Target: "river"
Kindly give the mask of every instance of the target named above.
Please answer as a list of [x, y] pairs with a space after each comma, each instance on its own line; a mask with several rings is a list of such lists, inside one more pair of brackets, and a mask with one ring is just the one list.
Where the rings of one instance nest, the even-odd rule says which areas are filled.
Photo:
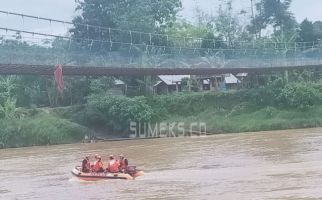
[[[125, 200], [132, 199], [174, 199], [217, 199], [221, 200], [230, 199], [236, 200], [265, 199], [322, 199], [322, 129], [307, 129], [303, 130], [294, 130], [221, 135], [193, 138], [167, 138], [161, 139], [111, 142], [88, 144], [79, 144], [0, 150], [0, 199], [10, 199], [24, 200], [35, 199], [48, 200], [88, 199], [92, 200], [119, 199]], [[124, 153], [129, 159], [131, 165], [136, 165], [147, 173], [133, 181], [117, 180], [112, 180], [93, 182], [80, 181], [72, 176], [70, 172], [75, 165], [80, 165], [83, 155], [100, 153], [106, 160], [108, 154]]]

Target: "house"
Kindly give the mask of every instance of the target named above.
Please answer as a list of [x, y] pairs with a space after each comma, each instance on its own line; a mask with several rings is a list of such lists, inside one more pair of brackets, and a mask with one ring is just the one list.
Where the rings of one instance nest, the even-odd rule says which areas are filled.
[[109, 90], [110, 93], [114, 95], [124, 95], [126, 94], [127, 86], [124, 81], [116, 79], [114, 82], [114, 83], [113, 87]]
[[226, 74], [224, 79], [225, 89], [238, 89], [238, 87], [241, 82], [237, 77], [232, 74]]
[[210, 83], [210, 79], [204, 79], [206, 80], [201, 80], [203, 81], [202, 86], [202, 90], [204, 91], [211, 90]]
[[198, 78], [200, 83], [202, 82], [202, 90], [215, 90], [219, 89], [220, 90], [224, 90], [229, 89], [227, 90], [234, 89], [238, 89], [241, 82], [237, 77], [232, 74], [224, 74], [222, 75], [217, 75], [209, 77], [200, 77]]
[[237, 75], [236, 73], [236, 77], [240, 80], [241, 84], [239, 85], [243, 88], [249, 87], [250, 85], [249, 74], [247, 73], [238, 73]]
[[240, 73], [236, 74], [236, 77], [240, 80], [242, 81], [244, 79], [248, 76], [248, 73]]
[[[197, 80], [197, 87], [195, 91], [202, 91], [223, 90], [231, 90], [240, 88], [241, 84], [241, 82], [237, 77], [232, 74], [221, 74], [223, 75], [218, 75], [203, 77], [196, 77], [193, 79]], [[153, 90], [154, 94], [166, 94], [176, 92], [180, 92], [184, 89], [183, 88], [182, 80], [186, 78], [190, 79], [191, 77], [192, 76], [184, 75], [167, 75], [163, 76], [158, 76], [158, 80], [156, 84], [153, 86]], [[248, 74], [242, 73], [238, 75], [241, 77], [248, 76], [246, 75]], [[195, 90], [192, 90], [190, 87], [190, 92]]]
[[158, 76], [159, 81], [153, 86], [154, 94], [166, 94], [174, 92], [178, 92], [182, 91], [182, 80], [186, 78], [190, 78], [190, 76], [188, 75], [161, 75], [163, 76]]

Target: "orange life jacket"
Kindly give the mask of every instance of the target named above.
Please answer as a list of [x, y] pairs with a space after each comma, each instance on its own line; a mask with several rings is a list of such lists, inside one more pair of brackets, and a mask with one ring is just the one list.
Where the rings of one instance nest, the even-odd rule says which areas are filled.
[[101, 170], [103, 167], [103, 165], [102, 161], [97, 161], [94, 166], [94, 170], [97, 171]]
[[113, 160], [109, 162], [109, 170], [110, 172], [115, 173], [119, 172], [119, 167], [120, 165], [118, 161], [114, 160]]

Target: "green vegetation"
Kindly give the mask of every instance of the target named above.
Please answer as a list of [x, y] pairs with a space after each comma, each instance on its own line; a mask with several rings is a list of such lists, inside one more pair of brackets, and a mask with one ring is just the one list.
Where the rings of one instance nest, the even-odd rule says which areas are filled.
[[[268, 130], [311, 127], [320, 126], [322, 123], [322, 94], [321, 85], [310, 83], [292, 83], [286, 84], [281, 79], [277, 79], [264, 87], [255, 89], [225, 92], [185, 93], [181, 93], [161, 96], [141, 97], [130, 98], [126, 97], [111, 96], [107, 94], [102, 94], [90, 96], [87, 105], [83, 107], [78, 107], [78, 111], [76, 115], [69, 116], [61, 113], [61, 115], [73, 121], [86, 125], [89, 121], [96, 126], [104, 126], [112, 132], [118, 132], [129, 133], [129, 121], [144, 122], [184, 122], [188, 124], [195, 122], [206, 122], [209, 133], [219, 133], [236, 132]], [[84, 116], [81, 120], [74, 116]]]
[[[38, 111], [26, 110], [27, 115], [20, 118], [5, 118], [1, 119], [0, 124], [0, 147], [20, 147], [38, 145], [50, 145], [67, 143], [78, 142], [83, 139], [85, 134], [88, 134], [88, 129], [82, 126], [64, 119], [62, 119], [56, 116], [45, 113], [38, 113]], [[33, 112], [35, 113], [28, 113]]]
[[16, 102], [9, 98], [0, 105], [0, 140], [2, 147], [15, 147], [67, 143], [81, 141], [85, 136], [97, 131], [108, 137], [115, 136], [123, 137], [129, 134], [129, 127], [130, 121], [155, 123], [166, 122], [183, 122], [187, 125], [196, 122], [203, 122], [207, 124], [207, 133], [224, 133], [269, 130], [322, 126], [322, 86], [316, 83], [308, 82], [294, 82], [288, 83], [278, 78], [264, 86], [252, 89], [222, 92], [177, 93], [173, 95], [129, 97], [112, 95], [106, 91], [94, 92], [86, 98], [86, 104], [65, 107], [51, 108], [15, 108]]
[[[322, 105], [320, 104], [322, 97], [321, 86], [307, 83], [297, 83], [283, 84], [281, 80], [276, 80], [271, 84], [263, 88], [230, 92], [216, 92], [181, 94], [152, 97], [141, 97], [136, 100], [130, 99], [141, 105], [137, 112], [141, 118], [139, 119], [133, 116], [125, 116], [113, 122], [117, 123], [131, 120], [134, 121], [160, 122], [164, 121], [173, 122], [184, 122], [188, 123], [197, 122], [206, 122], [209, 133], [239, 132], [281, 129], [319, 126], [322, 122]], [[125, 102], [129, 101], [122, 98], [110, 98], [111, 103], [105, 105], [101, 108], [102, 104], [92, 104], [94, 107], [105, 110], [107, 115], [124, 112], [124, 110], [134, 112], [137, 105], [126, 106]], [[118, 111], [112, 109], [112, 104], [115, 109], [120, 105]]]

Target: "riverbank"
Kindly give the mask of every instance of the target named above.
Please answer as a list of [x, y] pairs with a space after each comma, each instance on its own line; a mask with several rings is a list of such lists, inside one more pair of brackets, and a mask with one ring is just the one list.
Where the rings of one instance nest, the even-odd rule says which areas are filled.
[[65, 119], [59, 117], [59, 116], [48, 113], [35, 109], [17, 109], [16, 114], [21, 114], [22, 111], [24, 116], [18, 116], [5, 119], [1, 119], [0, 124], [0, 148], [21, 147], [32, 146], [47, 145], [51, 145], [71, 143], [77, 142], [81, 141], [84, 137], [90, 130], [86, 127], [81, 125]]
[[[206, 124], [207, 134], [244, 133], [246, 132], [253, 133], [265, 131], [294, 129], [294, 131], [304, 128], [308, 129], [318, 127], [322, 127], [322, 105], [317, 105], [305, 110], [300, 110], [278, 109], [273, 107], [269, 107], [256, 109], [243, 109], [237, 110], [236, 108], [230, 109], [211, 109], [192, 115], [187, 116], [177, 115], [168, 118], [162, 123], [179, 123], [190, 124], [196, 122], [201, 122]], [[77, 108], [67, 107], [65, 108], [53, 109], [47, 114], [43, 114], [43, 109], [38, 111], [38, 114], [29, 118], [14, 120], [10, 122], [7, 121], [6, 127], [4, 127], [5, 120], [0, 122], [1, 132], [2, 139], [7, 139], [6, 147], [22, 147], [31, 146], [64, 144], [71, 143], [78, 143], [82, 141], [85, 135], [95, 134], [93, 127], [88, 127], [78, 123], [72, 118], [68, 119], [56, 114], [64, 110], [73, 110]], [[111, 131], [104, 133], [100, 132], [96, 133], [102, 138], [108, 141], [116, 141], [126, 139], [127, 133], [117, 134]], [[4, 135], [4, 131], [11, 131], [15, 133]]]
[[166, 123], [184, 123], [187, 131], [192, 123], [202, 123], [206, 126], [207, 132], [213, 134], [263, 131], [318, 127], [322, 127], [322, 95], [321, 86], [316, 84], [274, 84], [263, 88], [223, 92], [182, 93], [158, 96], [136, 97], [132, 98], [121, 96], [112, 96], [108, 94], [99, 94], [88, 96], [86, 104], [77, 106], [54, 108], [41, 108], [29, 109], [23, 108], [13, 109], [12, 113], [8, 112], [0, 122], [0, 148], [59, 144], [79, 142], [83, 140], [85, 136], [95, 135], [101, 138], [110, 139], [126, 138], [131, 134], [130, 127], [130, 122], [135, 122], [155, 124]]
[[322, 127], [322, 106], [314, 106], [304, 111], [300, 110], [285, 109], [281, 109], [270, 107], [260, 108], [248, 111], [242, 110], [239, 111], [233, 110], [220, 111], [216, 110], [208, 110], [197, 114], [193, 116], [184, 117], [180, 116], [173, 117], [168, 120], [169, 122], [174, 121], [182, 122], [186, 124], [190, 124], [196, 121], [205, 123], [207, 126], [207, 132], [216, 134], [221, 133], [230, 133], [253, 132], [261, 131], [280, 130], [305, 128]]

